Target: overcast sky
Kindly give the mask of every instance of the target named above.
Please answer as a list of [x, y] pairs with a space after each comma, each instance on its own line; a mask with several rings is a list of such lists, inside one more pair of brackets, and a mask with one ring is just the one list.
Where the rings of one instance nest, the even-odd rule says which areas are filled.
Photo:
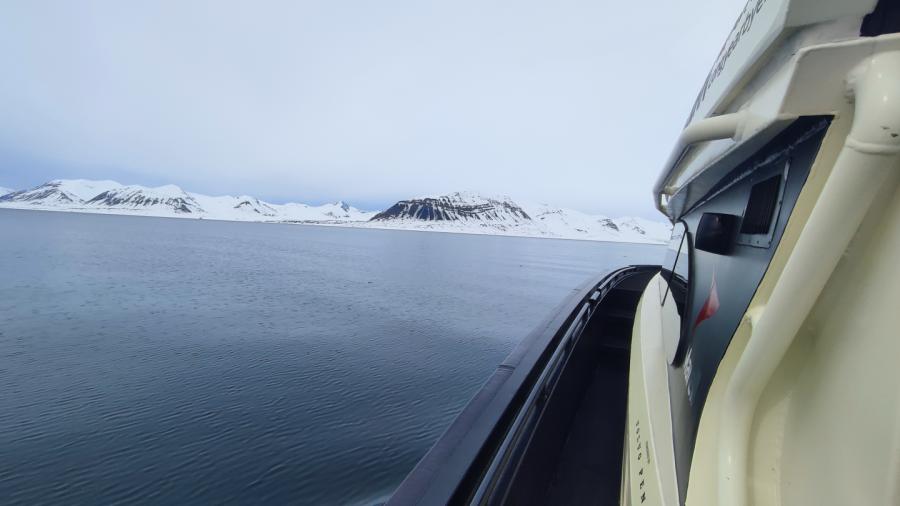
[[274, 202], [299, 201], [314, 203], [344, 199], [362, 208], [381, 208], [401, 198], [463, 190], [505, 194], [524, 201], [540, 201], [596, 213], [654, 217], [650, 189], [684, 122], [697, 92], [745, 0], [707, 0], [611, 2], [603, 0], [398, 0], [246, 1], [45, 2], [24, 0], [0, 2], [0, 186], [29, 187], [54, 178], [113, 179], [123, 183], [151, 185], [175, 183], [190, 191], [212, 194], [251, 194]]

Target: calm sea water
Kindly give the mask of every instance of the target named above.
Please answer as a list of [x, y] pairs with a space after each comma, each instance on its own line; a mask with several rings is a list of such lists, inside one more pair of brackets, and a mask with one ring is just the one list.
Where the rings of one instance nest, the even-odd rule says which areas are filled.
[[628, 263], [659, 263], [660, 247], [588, 242], [304, 226], [238, 223], [3, 210], [0, 214], [0, 503], [239, 503], [364, 504], [384, 501], [512, 347], [587, 277]]

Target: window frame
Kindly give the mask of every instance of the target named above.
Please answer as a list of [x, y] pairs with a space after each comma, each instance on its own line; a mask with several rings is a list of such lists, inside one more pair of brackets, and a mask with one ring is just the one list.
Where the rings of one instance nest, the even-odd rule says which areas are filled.
[[[673, 236], [676, 227], [682, 227], [683, 232], [677, 249], [671, 248], [672, 241], [670, 241], [662, 270], [662, 275], [666, 285], [664, 292], [660, 299], [660, 306], [664, 305], [671, 293], [673, 303], [679, 316], [679, 325], [677, 333], [664, 333], [663, 340], [677, 336], [677, 342], [663, 342], [667, 360], [673, 366], [679, 365], [685, 353], [687, 334], [686, 330], [690, 312], [690, 304], [693, 290], [691, 280], [693, 276], [693, 246], [691, 232], [685, 221], [678, 221], [673, 228]], [[672, 289], [674, 282], [683, 287], [682, 301], [678, 301]], [[679, 273], [679, 266], [686, 264], [686, 278]], [[669, 251], [674, 251], [674, 260], [670, 261]], [[678, 275], [678, 280], [674, 279]]]

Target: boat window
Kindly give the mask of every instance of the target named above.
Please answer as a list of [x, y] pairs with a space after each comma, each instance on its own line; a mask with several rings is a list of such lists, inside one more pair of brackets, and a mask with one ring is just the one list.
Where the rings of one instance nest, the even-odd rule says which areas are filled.
[[[665, 304], [669, 297], [674, 302], [679, 316], [683, 323], [685, 318], [689, 286], [691, 238], [684, 224], [679, 222], [674, 226], [671, 239], [667, 251], [667, 255], [662, 274], [667, 281], [664, 293], [661, 298], [661, 304]], [[681, 354], [682, 329], [684, 325], [679, 325], [677, 329], [669, 329], [664, 338], [664, 346], [669, 363], [674, 364], [678, 361]]]
[[689, 250], [687, 230], [683, 223], [679, 222], [674, 225], [671, 237], [666, 253], [666, 258], [663, 267], [663, 276], [667, 281], [665, 290], [660, 300], [661, 304], [665, 303], [667, 297], [672, 293], [680, 315], [683, 309], [683, 296], [687, 288], [689, 276]]

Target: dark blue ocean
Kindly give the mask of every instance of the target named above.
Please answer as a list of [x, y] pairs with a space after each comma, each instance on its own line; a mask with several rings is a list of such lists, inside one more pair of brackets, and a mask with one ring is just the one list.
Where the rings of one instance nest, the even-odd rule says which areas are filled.
[[370, 504], [385, 500], [513, 346], [585, 279], [630, 263], [660, 263], [663, 247], [593, 242], [324, 227], [0, 210], [0, 504], [217, 503]]

